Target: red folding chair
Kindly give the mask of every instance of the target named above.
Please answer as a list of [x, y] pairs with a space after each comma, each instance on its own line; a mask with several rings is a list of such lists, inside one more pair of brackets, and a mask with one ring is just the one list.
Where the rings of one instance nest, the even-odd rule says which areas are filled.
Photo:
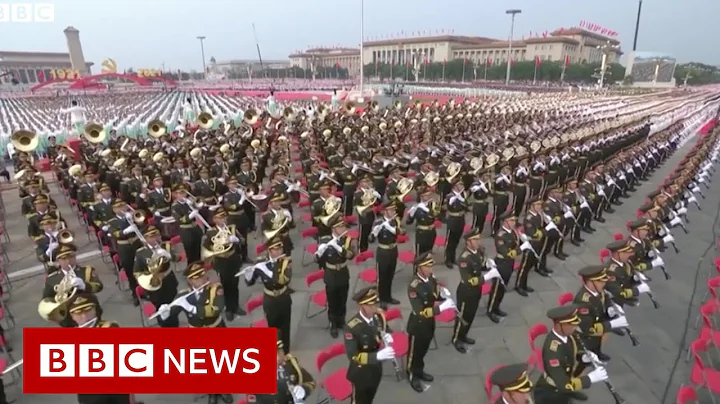
[[[311, 263], [313, 261], [305, 262], [305, 258], [308, 253], [312, 258], [317, 251], [318, 247], [318, 243], [313, 243], [308, 245], [304, 248], [302, 257], [301, 262], [303, 267]], [[316, 237], [318, 233], [318, 229], [315, 227], [311, 227], [306, 229], [301, 232], [301, 236], [303, 239]]]
[[[711, 367], [707, 367], [704, 363], [701, 355], [705, 353], [707, 357], [707, 350], [711, 342], [706, 339], [699, 338], [692, 342], [690, 349], [694, 358], [694, 362], [690, 374], [690, 383], [696, 388], [703, 388], [708, 390], [713, 395], [720, 393], [720, 371], [716, 370]], [[714, 401], [714, 397], [712, 397], [713, 403]]]
[[544, 370], [542, 359], [542, 353], [541, 348], [537, 348], [535, 345], [535, 341], [540, 337], [547, 334], [549, 331], [545, 324], [539, 323], [530, 328], [528, 332], [528, 340], [531, 351], [532, 352], [530, 356], [527, 361], [528, 365], [532, 368], [539, 369], [542, 373]]
[[624, 239], [625, 237], [623, 233], [617, 232], [618, 233], [614, 233], [613, 237], [615, 241], [619, 241]]
[[565, 292], [567, 293], [564, 293], [558, 297], [558, 302], [560, 306], [562, 306], [573, 302], [574, 298], [575, 297], [571, 294], [573, 293]]
[[[310, 319], [326, 311], [327, 309], [327, 297], [325, 289], [323, 289], [312, 293], [308, 301], [306, 309], [306, 318]], [[325, 270], [319, 269], [307, 275], [305, 281], [307, 287], [311, 288], [313, 284], [323, 279]], [[310, 313], [311, 304], [320, 309], [320, 310], [314, 313]]]
[[504, 365], [499, 365], [492, 368], [485, 377], [484, 382], [484, 387], [486, 395], [490, 403], [494, 403], [498, 401], [500, 397], [501, 393], [499, 393], [493, 396], [492, 391], [494, 386], [491, 379], [494, 372]]
[[[318, 403], [329, 403], [333, 401], [343, 401], [348, 399], [352, 394], [353, 387], [346, 377], [347, 367], [341, 367], [322, 379], [318, 385], [325, 391], [327, 397], [322, 398], [321, 393], [318, 393]], [[316, 368], [318, 373], [322, 374], [322, 371], [326, 364], [332, 360], [342, 356], [345, 362], [345, 350], [344, 343], [335, 343], [321, 350], [316, 356]]]
[[689, 386], [682, 386], [678, 391], [676, 400], [677, 404], [698, 404], [699, 400], [697, 393], [693, 387]]
[[602, 249], [601, 251], [600, 249], [599, 255], [601, 264], [604, 264], [606, 260], [610, 257], [610, 251], [606, 249]]
[[[155, 307], [152, 303], [148, 302], [142, 302], [140, 308], [141, 324], [145, 327], [154, 327], [150, 322], [149, 317], [153, 315], [156, 311]], [[136, 295], [140, 300], [146, 295], [145, 291], [141, 286], [137, 286], [135, 290], [136, 291]]]
[[[403, 379], [402, 375], [404, 374], [405, 366], [404, 359], [409, 351], [409, 336], [403, 331], [394, 331], [392, 334], [393, 341], [392, 346], [395, 353], [395, 356], [398, 360], [401, 370], [396, 376], [397, 381], [401, 381]], [[395, 307], [385, 311], [385, 319], [388, 324], [398, 319], [400, 323], [404, 323], [403, 321], [401, 311]], [[398, 329], [402, 329], [402, 327], [394, 327]]]

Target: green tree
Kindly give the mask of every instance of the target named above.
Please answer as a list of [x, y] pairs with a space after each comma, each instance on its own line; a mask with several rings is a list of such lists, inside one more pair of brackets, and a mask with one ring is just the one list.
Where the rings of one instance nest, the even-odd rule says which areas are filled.
[[720, 83], [720, 71], [717, 67], [695, 62], [691, 62], [684, 64], [678, 64], [676, 67], [674, 76], [678, 85], [682, 85], [687, 79], [687, 85], [700, 85]]

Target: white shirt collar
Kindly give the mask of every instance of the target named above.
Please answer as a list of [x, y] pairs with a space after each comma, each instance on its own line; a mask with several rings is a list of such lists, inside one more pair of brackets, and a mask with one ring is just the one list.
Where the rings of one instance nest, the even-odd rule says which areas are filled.
[[584, 286], [584, 287], [592, 296], [596, 297], [600, 294], [599, 293], [591, 290], [586, 287], [588, 286]]
[[359, 312], [361, 318], [368, 324], [373, 324], [373, 320], [372, 317], [370, 318], [365, 317], [363, 313], [361, 312]]
[[429, 280], [429, 278], [425, 278], [421, 275], [418, 273], [417, 275], [419, 279], [420, 279], [424, 282], [427, 283]]
[[554, 335], [556, 335], [563, 343], [567, 343], [568, 339], [568, 337], [567, 336], [563, 336], [559, 334], [553, 329], [552, 331]]

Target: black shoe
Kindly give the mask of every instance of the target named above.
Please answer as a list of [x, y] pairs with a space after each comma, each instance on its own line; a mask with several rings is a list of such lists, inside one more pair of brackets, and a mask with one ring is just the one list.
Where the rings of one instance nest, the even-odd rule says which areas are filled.
[[568, 256], [566, 256], [562, 254], [557, 254], [553, 256], [559, 260], [564, 261], [565, 261], [567, 257]]
[[333, 326], [332, 328], [331, 326], [330, 333], [331, 337], [335, 339], [336, 338], [340, 335], [339, 334], [338, 329]]
[[601, 352], [599, 352], [597, 353], [598, 359], [603, 362], [609, 362], [611, 359], [611, 357]]
[[387, 310], [388, 304], [387, 302], [380, 301], [379, 305], [382, 310]]
[[502, 319], [501, 317], [493, 313], [488, 313], [488, 318], [489, 316], [490, 320], [497, 324], [498, 323], [500, 323]]
[[611, 329], [611, 333], [612, 332], [617, 335], [622, 337], [626, 335], [625, 331], [621, 329]]
[[498, 308], [494, 311], [495, 314], [501, 317], [506, 317], [507, 315], [507, 313], [503, 311]]
[[535, 272], [544, 277], [549, 277], [549, 273], [546, 271], [542, 269], [537, 269]]
[[467, 349], [461, 342], [457, 342], [454, 344], [454, 348], [459, 352], [463, 354], [467, 353]]
[[516, 287], [516, 289], [515, 289], [517, 293], [524, 297], [528, 297], [529, 296], [527, 291], [524, 288], [520, 287]]
[[425, 390], [423, 385], [419, 378], [416, 376], [411, 376], [410, 379], [410, 384], [412, 389], [419, 393], [423, 393]]
[[246, 316], [247, 314], [245, 310], [241, 308], [239, 308], [234, 312], [239, 316]]
[[581, 237], [580, 236], [577, 240], [577, 241], [583, 243], [581, 242], [585, 242], [585, 239]]
[[604, 223], [607, 221], [602, 217], [599, 217], [595, 218], [595, 222], [596, 221], [600, 223]]
[[612, 202], [613, 205], [618, 206], [622, 206], [623, 204], [623, 202], [619, 200], [616, 200]]
[[446, 262], [445, 264], [448, 269], [452, 269], [454, 268], [454, 264], [451, 262]]
[[466, 336], [462, 340], [465, 344], [472, 345], [473, 345], [477, 342], [475, 340]]
[[571, 244], [572, 244], [579, 247], [580, 245], [581, 247], [581, 241], [579, 240], [571, 240]]
[[546, 268], [542, 268], [546, 273], [551, 274], [555, 271], [549, 268], [545, 267]]
[[226, 320], [229, 322], [233, 321], [235, 317], [235, 314], [230, 311], [226, 311], [225, 316]]
[[434, 381], [434, 377], [428, 373], [422, 372], [419, 376], [418, 374], [419, 379], [423, 380], [422, 381], [430, 383]]
[[133, 304], [136, 308], [137, 307], [140, 305], [140, 301], [138, 297], [134, 295], [132, 296]]
[[399, 305], [401, 302], [398, 300], [394, 298], [391, 298], [389, 302], [388, 303], [392, 305]]
[[595, 232], [596, 230], [593, 228], [589, 226], [584, 228], [581, 230], [587, 233], [590, 234], [591, 234]]
[[531, 287], [527, 286], [525, 288], [524, 286], [524, 290], [528, 293], [532, 293], [536, 291]]
[[616, 210], [612, 208], [608, 207], [607, 209], [606, 207], [606, 212], [610, 214], [612, 214], [616, 212]]
[[569, 392], [568, 395], [572, 398], [579, 401], [586, 401], [588, 400], [588, 396], [585, 394], [581, 392]]

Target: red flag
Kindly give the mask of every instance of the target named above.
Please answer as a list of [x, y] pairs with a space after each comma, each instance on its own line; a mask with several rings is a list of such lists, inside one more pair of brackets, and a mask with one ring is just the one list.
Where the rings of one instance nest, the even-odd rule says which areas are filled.
[[336, 69], [337, 68], [340, 68], [341, 66], [339, 62], [335, 64]]
[[424, 60], [424, 64], [427, 66], [429, 64], [429, 60], [428, 56], [425, 56]]
[[44, 81], [44, 71], [40, 70], [37, 73], [38, 82], [39, 81]]
[[538, 67], [541, 65], [541, 60], [539, 56], [536, 56], [535, 61], [535, 66]]
[[510, 57], [510, 65], [513, 66], [515, 65], [515, 61], [513, 57]]
[[564, 63], [567, 68], [570, 64], [570, 60], [571, 61], [569, 56], [566, 56], [565, 59]]
[[488, 66], [492, 66], [492, 61], [489, 56], [486, 60], [486, 65]]

